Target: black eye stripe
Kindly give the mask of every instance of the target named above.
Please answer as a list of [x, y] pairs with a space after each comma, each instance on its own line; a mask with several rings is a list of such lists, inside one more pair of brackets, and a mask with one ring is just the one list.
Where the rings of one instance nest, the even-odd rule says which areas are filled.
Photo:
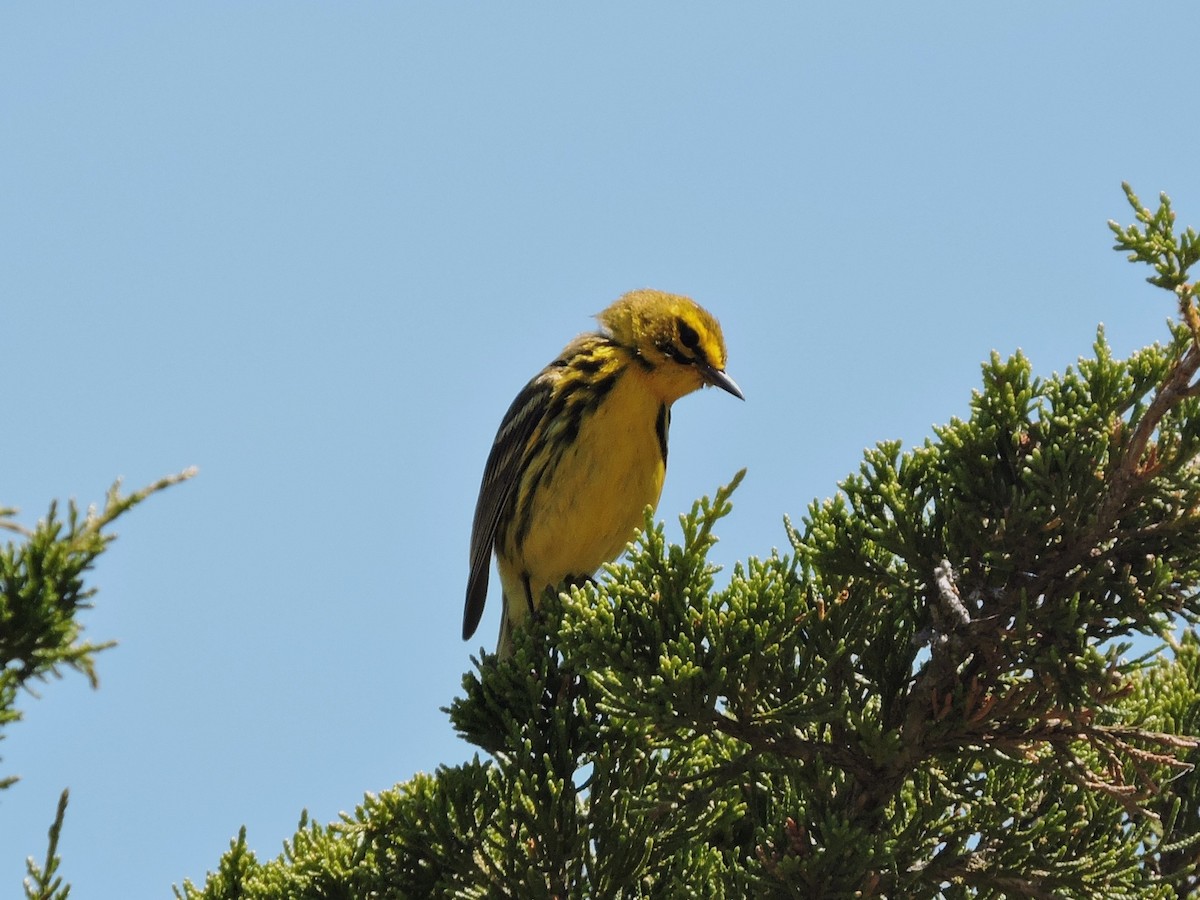
[[695, 359], [687, 355], [672, 343], [667, 341], [657, 342], [657, 349], [674, 362], [684, 365], [690, 365], [694, 363]]
[[682, 319], [677, 319], [677, 326], [679, 338], [684, 347], [692, 350], [696, 350], [699, 344], [699, 336], [696, 330], [690, 326], [687, 322]]

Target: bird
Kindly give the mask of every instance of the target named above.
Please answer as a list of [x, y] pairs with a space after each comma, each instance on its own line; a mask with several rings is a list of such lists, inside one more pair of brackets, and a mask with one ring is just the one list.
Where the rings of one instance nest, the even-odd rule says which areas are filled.
[[702, 387], [715, 386], [744, 401], [743, 392], [725, 371], [727, 351], [718, 319], [689, 297], [646, 289], [627, 292], [596, 316], [600, 329], [577, 336], [518, 393], [500, 423], [484, 469], [473, 520], [462, 634], [465, 641], [475, 633], [485, 606], [493, 552], [502, 589], [503, 611], [496, 655], [502, 660], [512, 656], [511, 633], [537, 609], [545, 589], [589, 580], [602, 565], [618, 557], [643, 523], [646, 505], [657, 507], [665, 475], [671, 407], [678, 399]]

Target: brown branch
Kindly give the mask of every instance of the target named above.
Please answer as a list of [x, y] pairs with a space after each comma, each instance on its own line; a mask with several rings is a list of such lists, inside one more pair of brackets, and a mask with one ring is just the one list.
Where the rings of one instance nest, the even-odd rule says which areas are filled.
[[823, 750], [829, 746], [808, 740], [794, 732], [788, 733], [766, 728], [756, 723], [746, 721], [714, 710], [710, 716], [709, 723], [716, 731], [739, 740], [747, 744], [759, 753], [770, 753], [793, 759], [811, 762], [823, 755]]
[[1080, 544], [1086, 547], [1094, 546], [1108, 531], [1109, 523], [1116, 520], [1134, 485], [1149, 475], [1140, 465], [1151, 437], [1167, 413], [1182, 400], [1187, 398], [1193, 389], [1192, 380], [1200, 368], [1200, 347], [1192, 346], [1175, 365], [1135, 427], [1126, 450], [1111, 477], [1110, 489], [1101, 506], [1095, 532]]
[[1040, 873], [1033, 876], [1004, 872], [993, 873], [984, 868], [986, 861], [978, 861], [973, 857], [967, 859], [967, 865], [962, 867], [952, 867], [947, 874], [950, 878], [956, 877], [964, 884], [981, 888], [985, 887], [999, 889], [1004, 892], [1004, 896], [1031, 898], [1035, 900], [1053, 900], [1062, 896], [1058, 891], [1044, 887], [1044, 877]]

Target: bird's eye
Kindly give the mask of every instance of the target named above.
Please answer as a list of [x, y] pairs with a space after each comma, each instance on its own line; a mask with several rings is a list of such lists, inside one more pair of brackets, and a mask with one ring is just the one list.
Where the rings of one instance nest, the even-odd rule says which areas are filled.
[[682, 319], [678, 319], [677, 324], [679, 339], [684, 346], [689, 349], [694, 350], [698, 347], [699, 341], [699, 335], [695, 329]]

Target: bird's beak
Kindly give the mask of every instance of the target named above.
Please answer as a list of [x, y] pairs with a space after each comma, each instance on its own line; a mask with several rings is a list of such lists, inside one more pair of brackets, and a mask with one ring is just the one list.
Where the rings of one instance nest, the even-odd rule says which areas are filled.
[[745, 400], [744, 395], [736, 383], [724, 371], [716, 369], [710, 365], [700, 365], [704, 380], [709, 384], [720, 388], [740, 399]]

